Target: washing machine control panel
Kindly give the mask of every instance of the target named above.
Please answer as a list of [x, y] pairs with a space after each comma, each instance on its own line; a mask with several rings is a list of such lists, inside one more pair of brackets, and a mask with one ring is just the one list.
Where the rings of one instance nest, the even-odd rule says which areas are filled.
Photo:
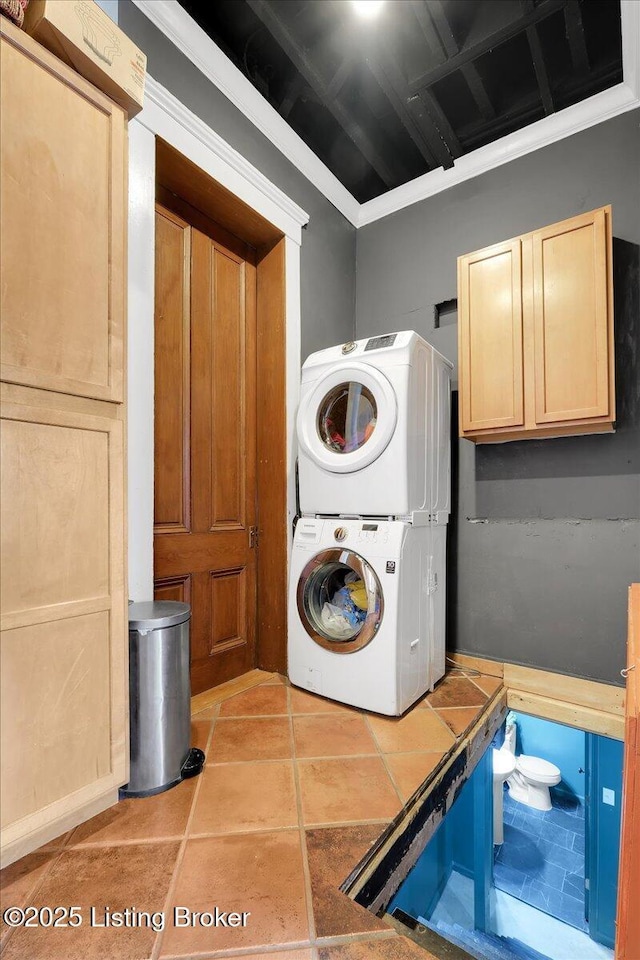
[[358, 534], [358, 539], [361, 541], [378, 542], [387, 542], [389, 538], [388, 532], [383, 525], [379, 525], [378, 523], [370, 523], [366, 522], [362, 524]]

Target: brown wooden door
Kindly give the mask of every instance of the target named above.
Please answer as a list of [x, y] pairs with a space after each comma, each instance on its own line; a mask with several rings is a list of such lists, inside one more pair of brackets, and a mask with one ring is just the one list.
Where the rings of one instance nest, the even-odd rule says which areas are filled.
[[523, 331], [520, 239], [515, 239], [460, 258], [458, 263], [460, 396], [460, 428], [462, 433], [498, 427], [515, 427], [524, 425], [523, 376]]
[[[154, 561], [156, 598], [182, 600], [192, 604], [191, 641], [191, 674], [193, 695], [246, 672], [255, 662], [256, 553], [252, 532], [256, 523], [255, 484], [255, 367], [256, 288], [254, 251], [239, 242], [226, 245], [215, 239], [221, 233], [213, 223], [206, 233], [159, 205], [156, 214], [155, 409], [155, 518]], [[198, 226], [208, 228], [202, 216], [197, 215]]]

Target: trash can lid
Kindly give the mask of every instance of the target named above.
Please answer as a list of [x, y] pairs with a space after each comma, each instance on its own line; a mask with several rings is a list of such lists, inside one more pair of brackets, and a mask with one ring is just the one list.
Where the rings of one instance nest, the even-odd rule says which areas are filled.
[[181, 624], [189, 619], [191, 615], [191, 608], [189, 604], [175, 601], [148, 601], [132, 603], [128, 609], [130, 630], [142, 629], [147, 630], [161, 629]]

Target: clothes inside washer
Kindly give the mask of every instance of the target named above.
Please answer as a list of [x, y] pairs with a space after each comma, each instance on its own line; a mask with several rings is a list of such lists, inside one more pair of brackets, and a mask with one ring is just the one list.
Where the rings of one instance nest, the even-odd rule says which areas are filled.
[[[366, 618], [367, 599], [363, 581], [358, 578], [343, 586], [335, 592], [330, 602], [325, 602], [322, 609], [321, 616], [322, 624], [328, 632], [337, 637], [349, 639], [353, 637]], [[352, 588], [357, 596], [355, 598], [352, 593]]]

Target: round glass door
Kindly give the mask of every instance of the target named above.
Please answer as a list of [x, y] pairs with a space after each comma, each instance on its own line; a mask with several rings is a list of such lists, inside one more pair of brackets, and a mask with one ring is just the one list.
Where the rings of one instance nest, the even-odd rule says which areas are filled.
[[387, 447], [394, 433], [397, 420], [397, 404], [395, 391], [387, 377], [379, 370], [368, 364], [353, 361], [348, 365], [340, 364], [320, 378], [303, 397], [298, 411], [297, 432], [301, 449], [322, 469], [337, 473], [357, 472], [375, 461]]
[[339, 384], [328, 392], [319, 406], [317, 421], [318, 433], [322, 442], [332, 451], [339, 454], [348, 454], [362, 447], [370, 438], [376, 426], [377, 418], [377, 404], [372, 392], [360, 382], [352, 381]]
[[305, 567], [298, 582], [297, 599], [299, 615], [307, 632], [318, 645], [337, 653], [349, 653], [363, 648], [373, 639], [381, 623], [384, 605], [381, 586], [375, 572], [361, 556], [351, 551], [334, 548], [326, 550], [315, 556]]

